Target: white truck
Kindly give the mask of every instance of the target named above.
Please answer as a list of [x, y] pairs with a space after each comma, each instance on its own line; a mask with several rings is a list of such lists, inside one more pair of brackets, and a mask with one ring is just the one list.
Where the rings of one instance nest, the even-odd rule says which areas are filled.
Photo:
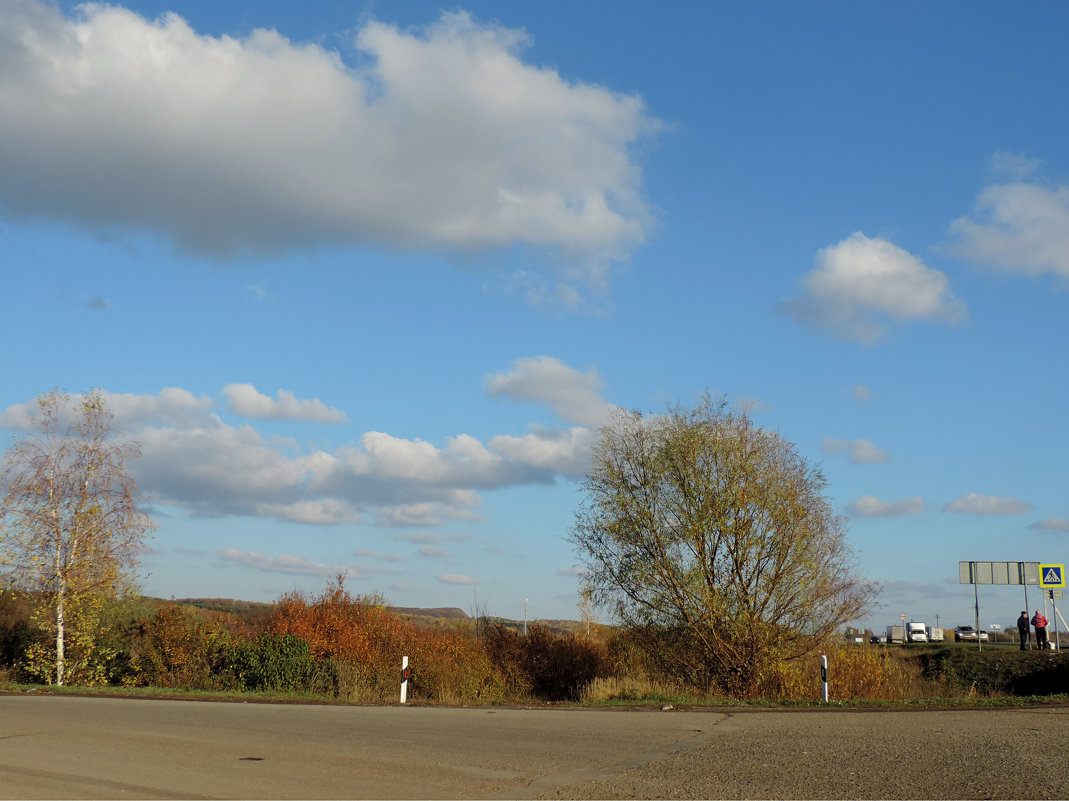
[[928, 632], [928, 642], [940, 642], [944, 641], [944, 630], [941, 628], [933, 627], [929, 627]]
[[887, 627], [886, 642], [889, 643], [901, 643], [905, 642], [905, 627], [901, 625], [890, 625]]
[[910, 621], [906, 625], [906, 641], [915, 643], [920, 642], [928, 642], [927, 627], [924, 622]]

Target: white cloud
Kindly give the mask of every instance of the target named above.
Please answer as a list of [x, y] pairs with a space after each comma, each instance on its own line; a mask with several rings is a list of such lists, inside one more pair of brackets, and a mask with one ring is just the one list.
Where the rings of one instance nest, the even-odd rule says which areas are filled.
[[317, 525], [359, 524], [364, 522], [363, 517], [354, 505], [344, 500], [332, 498], [313, 499], [297, 501], [286, 504], [262, 503], [255, 506], [254, 511], [257, 516], [273, 518], [295, 522]]
[[404, 561], [404, 557], [398, 554], [388, 553], [378, 553], [365, 549], [358, 549], [354, 551], [354, 555], [361, 557], [375, 559], [375, 560], [398, 563]]
[[869, 387], [862, 385], [856, 385], [852, 388], [851, 393], [855, 400], [862, 401], [866, 401], [872, 399], [872, 392]]
[[465, 575], [457, 574], [452, 574], [440, 573], [436, 575], [436, 579], [440, 582], [450, 584], [475, 585], [479, 583], [479, 582]]
[[[216, 401], [174, 387], [153, 395], [103, 393], [115, 415], [116, 428], [141, 445], [142, 456], [127, 466], [142, 490], [144, 502], [164, 514], [176, 509], [190, 516], [250, 516], [316, 525], [373, 525], [390, 528], [434, 527], [451, 520], [478, 520], [482, 492], [515, 486], [550, 485], [560, 476], [580, 476], [588, 458], [592, 434], [588, 429], [552, 430], [535, 429], [525, 437], [492, 437], [489, 446], [467, 433], [450, 437], [444, 446], [369, 430], [356, 442], [332, 446], [329, 450], [307, 449], [291, 437], [265, 436], [250, 422], [236, 427], [225, 422], [215, 412]], [[230, 384], [223, 393], [237, 410], [260, 418], [331, 419], [343, 413], [281, 392], [278, 399], [265, 398], [250, 385]], [[0, 410], [0, 425], [23, 430], [38, 405], [33, 400]]]
[[558, 417], [565, 421], [595, 428], [603, 424], [612, 407], [604, 398], [601, 392], [603, 381], [595, 370], [579, 371], [550, 356], [515, 359], [508, 372], [489, 375], [483, 380], [490, 397], [504, 396], [548, 405]]
[[1069, 186], [1049, 187], [1034, 183], [1016, 182], [987, 186], [978, 197], [972, 217], [963, 217], [951, 223], [950, 230], [956, 240], [951, 247], [957, 255], [988, 264], [1005, 271], [1034, 277], [1050, 273], [1069, 279]]
[[918, 496], [908, 498], [895, 502], [883, 501], [873, 496], [866, 495], [858, 498], [847, 506], [848, 514], [852, 517], [894, 517], [921, 514], [925, 511], [924, 499]]
[[[182, 388], [167, 387], [155, 395], [140, 395], [99, 391], [113, 417], [112, 428], [116, 431], [127, 433], [138, 426], [150, 423], [187, 424], [200, 420], [215, 406], [211, 397], [197, 397]], [[30, 418], [39, 414], [39, 407], [36, 399], [24, 403], [11, 405], [0, 413], [0, 427], [22, 430], [30, 428]], [[73, 412], [84, 396], [80, 394], [70, 394], [67, 410]]]
[[973, 493], [968, 493], [943, 506], [943, 512], [983, 515], [1013, 515], [1022, 514], [1032, 508], [1031, 504], [1025, 501], [1009, 497], [990, 496]]
[[817, 252], [815, 269], [804, 278], [804, 294], [784, 302], [780, 308], [800, 322], [846, 340], [871, 343], [883, 338], [889, 330], [886, 321], [940, 320], [954, 324], [966, 318], [965, 305], [952, 294], [945, 274], [926, 266], [920, 259], [883, 238], [869, 238], [858, 231], [841, 242]]
[[490, 449], [510, 460], [571, 477], [583, 476], [589, 468], [591, 450], [595, 437], [594, 432], [586, 428], [574, 427], [567, 430], [551, 430], [536, 428], [533, 432], [520, 437], [501, 435], [493, 437], [487, 445]]
[[607, 260], [623, 258], [645, 238], [651, 217], [639, 192], [639, 172], [629, 149], [659, 129], [639, 97], [565, 79], [554, 70], [524, 62], [525, 33], [475, 22], [464, 12], [448, 13], [419, 33], [369, 21], [355, 34], [356, 65], [318, 44], [291, 42], [273, 30], [256, 29], [242, 37], [201, 35], [173, 12], [150, 21], [119, 5], [85, 4], [68, 19], [55, 5], [35, 0], [4, 0], [0, 42], [0, 199], [13, 215], [67, 220], [94, 230], [134, 229], [165, 233], [184, 249], [206, 254], [263, 253], [323, 242], [368, 242], [381, 245], [466, 251], [523, 243], [563, 251], [585, 263], [582, 279], [593, 285], [602, 280]]
[[1028, 528], [1046, 531], [1064, 532], [1069, 533], [1069, 519], [1062, 517], [1050, 517], [1030, 525]]
[[300, 400], [291, 392], [279, 388], [274, 399], [257, 391], [251, 383], [233, 383], [223, 388], [223, 394], [227, 397], [229, 408], [237, 414], [255, 419], [274, 420], [286, 419], [325, 423], [339, 423], [348, 421], [347, 415], [338, 409], [326, 406], [318, 399], [306, 399]]
[[870, 440], [858, 439], [852, 441], [829, 438], [825, 438], [822, 442], [822, 450], [827, 453], [837, 453], [846, 451], [851, 462], [856, 463], [876, 463], [885, 462], [890, 459], [890, 454], [876, 447]]
[[222, 561], [237, 563], [264, 572], [330, 578], [340, 574], [357, 578], [369, 578], [377, 572], [366, 568], [357, 568], [340, 565], [331, 566], [310, 561], [303, 558], [284, 554], [276, 557], [269, 557], [261, 553], [241, 551], [233, 548], [226, 548], [215, 552]]
[[992, 156], [990, 164], [991, 172], [996, 175], [1017, 181], [1024, 180], [1042, 169], [1045, 165], [1043, 160], [1028, 156], [1023, 153], [1012, 153], [1005, 151], [999, 151]]

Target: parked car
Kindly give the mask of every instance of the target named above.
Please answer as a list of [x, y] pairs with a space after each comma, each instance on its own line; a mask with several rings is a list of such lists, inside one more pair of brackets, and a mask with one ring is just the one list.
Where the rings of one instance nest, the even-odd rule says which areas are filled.
[[[972, 626], [963, 625], [955, 627], [955, 642], [970, 641], [976, 641], [978, 637], [977, 633]], [[982, 639], [987, 639], [986, 632], [985, 632]]]
[[989, 638], [988, 632], [984, 631], [980, 631], [978, 635], [980, 641], [987, 642]]

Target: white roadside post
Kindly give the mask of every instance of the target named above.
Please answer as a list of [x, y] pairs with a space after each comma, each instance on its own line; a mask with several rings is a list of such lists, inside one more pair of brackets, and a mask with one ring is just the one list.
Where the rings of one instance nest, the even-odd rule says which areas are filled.
[[403, 656], [402, 663], [402, 680], [400, 692], [400, 705], [406, 705], [407, 701], [407, 687], [409, 675], [409, 656]]
[[822, 701], [827, 703], [829, 699], [827, 669], [827, 655], [821, 655], [821, 671], [822, 693]]

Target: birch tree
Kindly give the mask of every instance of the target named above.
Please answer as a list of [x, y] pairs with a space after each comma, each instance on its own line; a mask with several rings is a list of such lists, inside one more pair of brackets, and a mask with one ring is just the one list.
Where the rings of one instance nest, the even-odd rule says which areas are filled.
[[[45, 613], [40, 623], [54, 644], [44, 655], [51, 684], [62, 685], [92, 658], [91, 650], [102, 601], [119, 595], [128, 585], [145, 537], [152, 528], [152, 521], [138, 506], [138, 487], [126, 472], [126, 461], [139, 456], [139, 447], [112, 430], [112, 416], [100, 391], [77, 397], [56, 390], [37, 398], [37, 414], [30, 420], [29, 433], [16, 439], [6, 454], [0, 480], [0, 573], [7, 585], [42, 597]], [[69, 648], [73, 642], [81, 651], [74, 662]]]
[[774, 432], [756, 427], [747, 413], [706, 397], [695, 408], [669, 407], [666, 414], [648, 416], [622, 409], [601, 429], [570, 538], [586, 570], [584, 588], [599, 606], [608, 608], [648, 650], [663, 658], [662, 665], [691, 683], [742, 693], [750, 692], [777, 661], [797, 658], [813, 651], [842, 624], [863, 614], [875, 589], [856, 575], [844, 524], [823, 493], [827, 484], [822, 472], [800, 456], [793, 445]]

